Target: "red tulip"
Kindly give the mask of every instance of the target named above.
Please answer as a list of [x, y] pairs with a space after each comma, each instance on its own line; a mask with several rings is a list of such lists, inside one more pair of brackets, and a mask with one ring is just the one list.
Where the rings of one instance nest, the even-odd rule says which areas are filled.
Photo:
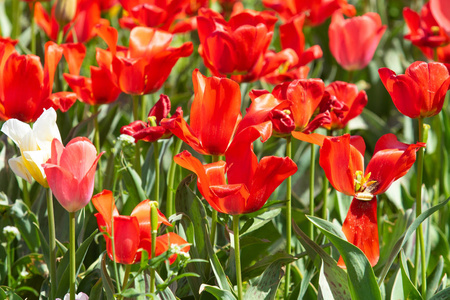
[[64, 44], [66, 61], [68, 61], [70, 74], [63, 74], [64, 78], [70, 87], [77, 95], [79, 100], [87, 104], [92, 105], [107, 104], [116, 100], [121, 92], [121, 90], [114, 84], [113, 79], [111, 61], [112, 58], [105, 55], [102, 49], [96, 49], [97, 54], [96, 56], [99, 67], [90, 66], [91, 78], [84, 77], [79, 75], [79, 71], [86, 52], [84, 45], [80, 44]]
[[379, 74], [382, 81], [398, 110], [403, 114], [411, 118], [421, 118], [434, 116], [440, 112], [442, 108], [445, 99], [445, 95], [450, 85], [450, 76], [447, 67], [441, 63], [427, 63], [418, 61], [410, 65], [406, 70], [405, 75], [398, 75], [388, 68], [383, 68], [379, 69]]
[[[340, 192], [354, 197], [342, 229], [348, 241], [360, 248], [366, 255], [371, 265], [375, 265], [379, 258], [379, 249], [376, 206], [377, 204], [376, 195], [384, 193], [392, 183], [406, 174], [415, 161], [417, 152], [420, 147], [425, 147], [425, 143], [418, 143], [409, 145], [399, 142], [394, 134], [387, 134], [381, 137], [376, 144], [374, 154], [364, 172], [364, 159], [365, 145], [362, 137], [346, 134], [342, 136], [326, 138], [321, 149], [319, 162], [331, 184]], [[341, 258], [338, 265], [345, 266]]]
[[226, 78], [210, 77], [205, 77], [196, 69], [193, 73], [193, 80], [195, 96], [190, 111], [190, 124], [189, 126], [180, 114], [174, 118], [162, 120], [161, 125], [169, 130], [174, 134], [192, 147], [196, 151], [202, 154], [217, 155], [222, 155], [226, 152], [235, 131], [237, 125], [241, 118], [240, 108], [241, 106], [241, 96], [239, 86], [235, 81]]
[[247, 10], [232, 16], [230, 20], [226, 22], [221, 15], [208, 9], [201, 9], [197, 18], [199, 38], [201, 44], [199, 48], [199, 52], [203, 59], [205, 64], [215, 76], [236, 75], [241, 75], [248, 76], [248, 78], [243, 78], [237, 77], [236, 79], [240, 81], [250, 81], [255, 80], [260, 76], [264, 67], [264, 62], [265, 54], [270, 44], [272, 38], [274, 26], [277, 20], [274, 16], [267, 12], [259, 12]]
[[96, 29], [97, 34], [106, 42], [109, 47], [109, 54], [112, 60], [113, 79], [117, 86], [124, 92], [128, 94], [137, 95], [152, 93], [160, 89], [168, 77], [173, 67], [180, 57], [187, 57], [193, 52], [193, 46], [191, 42], [187, 42], [177, 48], [173, 48], [169, 46], [172, 39], [173, 35], [169, 33], [150, 28], [140, 27], [136, 27], [131, 31], [130, 36], [129, 48], [117, 47], [118, 34], [115, 28], [99, 25]]
[[344, 128], [350, 120], [361, 114], [368, 101], [367, 95], [365, 91], [359, 91], [355, 84], [339, 81], [334, 81], [325, 88], [325, 94], [323, 102], [332, 101], [338, 101], [346, 108], [342, 110], [334, 109], [330, 110], [331, 123], [322, 125], [324, 128], [334, 130]]
[[363, 15], [351, 18], [345, 20], [342, 14], [338, 12], [333, 14], [332, 21], [329, 28], [329, 44], [331, 53], [340, 65], [345, 69], [349, 71], [362, 69], [366, 67], [372, 59], [379, 42], [387, 27], [386, 25], [382, 26], [380, 16], [376, 13], [371, 12]]
[[104, 152], [98, 155], [95, 147], [88, 138], [80, 137], [72, 139], [65, 148], [57, 138], [52, 141], [51, 157], [43, 166], [49, 186], [59, 203], [69, 212], [75, 212], [87, 205], [91, 199], [94, 187], [94, 177], [98, 161]]
[[[99, 1], [94, 0], [77, 0], [77, 10], [72, 22], [64, 26], [64, 35], [67, 35], [66, 42], [86, 42], [94, 36], [93, 28], [98, 24], [110, 24], [106, 19], [101, 19], [101, 13]], [[34, 15], [36, 22], [53, 41], [57, 41], [59, 30], [59, 25], [55, 17], [55, 10], [56, 4], [52, 6], [51, 16], [49, 16], [47, 11], [44, 8], [41, 3], [36, 3]], [[71, 36], [75, 31], [76, 37]]]
[[[252, 91], [251, 95], [252, 103], [247, 111], [247, 113], [239, 125], [237, 132], [249, 126], [262, 123], [271, 120], [275, 133], [280, 136], [289, 135], [294, 131], [298, 131], [306, 133], [310, 133], [321, 125], [330, 121], [329, 117], [329, 113], [326, 109], [318, 114], [314, 114], [319, 108], [324, 92], [324, 82], [320, 79], [310, 79], [306, 80], [296, 80], [280, 84], [275, 87], [271, 94], [266, 91]], [[312, 120], [313, 114], [315, 116]]]
[[[169, 129], [164, 128], [161, 124], [162, 119], [167, 117], [170, 112], [171, 105], [169, 97], [165, 95], [161, 94], [159, 101], [155, 105], [150, 111], [148, 115], [148, 122], [144, 122], [140, 120], [132, 122], [128, 125], [121, 127], [120, 133], [132, 136], [136, 140], [143, 140], [147, 142], [152, 142], [156, 141], [160, 139], [170, 138], [172, 134]], [[179, 107], [176, 112], [170, 119], [174, 119], [180, 117], [182, 118], [182, 111]], [[151, 122], [151, 117], [153, 119]]]
[[[0, 42], [0, 118], [4, 120], [14, 118], [24, 122], [30, 122], [34, 121], [42, 114], [43, 110], [52, 107], [56, 110], [59, 109], [64, 112], [68, 110], [76, 100], [75, 93], [63, 92], [52, 94], [53, 81], [56, 68], [59, 61], [63, 53], [63, 49], [59, 46], [52, 42], [45, 43], [45, 65], [43, 69], [39, 57], [34, 55], [19, 55], [12, 47], [11, 43]], [[26, 88], [23, 87], [26, 82]]]
[[450, 36], [450, 4], [448, 1], [444, 0], [430, 0], [429, 2], [432, 15], [433, 15], [439, 25], [446, 33], [449, 38]]
[[[126, 216], [120, 215], [115, 205], [113, 196], [111, 191], [104, 190], [100, 193], [95, 195], [92, 199], [92, 203], [99, 212], [95, 214], [100, 231], [105, 233], [106, 247], [110, 259], [123, 264], [131, 264], [139, 262], [141, 258], [141, 253], [138, 249], [145, 249], [151, 258], [151, 231], [152, 233], [150, 212], [151, 208], [151, 201], [145, 200], [138, 204], [133, 210], [130, 216]], [[179, 245], [188, 244], [185, 240], [175, 233], [169, 233], [157, 237], [155, 255], [158, 256], [168, 250], [170, 245]], [[158, 227], [162, 224], [172, 226], [163, 214], [158, 209]], [[113, 236], [114, 240], [115, 259], [113, 255], [113, 249], [110, 236]], [[171, 264], [175, 261], [176, 255], [172, 255], [169, 260]], [[180, 251], [188, 252], [191, 247], [187, 246]], [[114, 223], [114, 236], [111, 230]]]
[[440, 46], [444, 43], [450, 41], [449, 37], [446, 36], [445, 31], [441, 28], [439, 26], [432, 14], [430, 10], [430, 2], [427, 2], [421, 9], [420, 15], [416, 12], [407, 7], [403, 8], [403, 15], [410, 32], [409, 34], [405, 35], [405, 39], [409, 40], [416, 46], [421, 47], [429, 47], [434, 48]]
[[319, 25], [327, 19], [335, 12], [341, 10], [346, 15], [350, 17], [355, 15], [356, 11], [355, 6], [348, 4], [346, 0], [314, 0], [310, 1], [288, 0], [263, 0], [263, 5], [274, 10], [280, 15], [283, 20], [287, 21], [296, 16], [307, 14], [307, 24], [314, 26]]
[[281, 184], [283, 180], [292, 175], [297, 171], [297, 167], [293, 161], [289, 158], [283, 158], [271, 156], [262, 158], [258, 164], [256, 155], [252, 152], [252, 142], [260, 136], [261, 132], [254, 127], [249, 127], [236, 136], [226, 154], [226, 163], [222, 161], [205, 165], [202, 165], [199, 160], [186, 151], [179, 154], [174, 157], [175, 162], [181, 166], [194, 172], [198, 178], [197, 185], [200, 192], [212, 207], [219, 212], [234, 215], [249, 213], [259, 210], [266, 202], [275, 189]]

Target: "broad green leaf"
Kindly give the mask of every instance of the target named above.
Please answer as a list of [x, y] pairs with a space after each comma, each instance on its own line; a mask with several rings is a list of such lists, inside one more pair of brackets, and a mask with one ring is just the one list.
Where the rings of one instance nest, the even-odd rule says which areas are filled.
[[138, 174], [131, 166], [127, 165], [122, 172], [122, 176], [126, 185], [126, 189], [129, 193], [129, 197], [125, 203], [121, 213], [126, 215], [131, 213], [134, 207], [142, 201], [148, 199], [147, 195], [142, 187], [142, 182], [140, 177]]
[[284, 272], [282, 269], [283, 264], [279, 261], [276, 261], [269, 266], [264, 272], [261, 277], [257, 282], [256, 285], [251, 285], [247, 290], [243, 298], [249, 300], [256, 299], [274, 299], [276, 294], [277, 289], [279, 285], [280, 281], [284, 274]]
[[409, 277], [411, 277], [410, 276], [407, 271], [407, 265], [405, 257], [403, 252], [402, 251], [400, 255], [401, 263], [402, 283], [404, 299], [413, 300], [421, 300], [423, 299], [420, 294], [411, 281]]
[[430, 300], [446, 300], [450, 299], [450, 287], [439, 292], [429, 299]]
[[429, 276], [427, 282], [427, 299], [432, 297], [435, 292], [436, 294], [436, 291], [438, 287], [443, 274], [442, 275], [444, 268], [444, 260], [442, 256], [439, 256], [439, 258], [438, 263], [433, 271]]
[[221, 289], [219, 287], [202, 284], [200, 288], [200, 292], [201, 294], [204, 290], [205, 291], [216, 297], [216, 299], [221, 300], [236, 300], [236, 298], [230, 291]]
[[243, 236], [256, 230], [260, 228], [266, 224], [267, 223], [272, 221], [275, 217], [281, 213], [281, 209], [277, 207], [277, 209], [270, 210], [248, 220], [244, 225], [241, 231], [241, 236]]
[[308, 219], [316, 225], [339, 251], [344, 261], [347, 268], [349, 287], [352, 299], [362, 299], [366, 300], [373, 299], [381, 299], [381, 293], [376, 281], [374, 272], [364, 253], [357, 247], [346, 241], [341, 229], [336, 225], [325, 220], [311, 216], [307, 216]]
[[430, 208], [417, 217], [414, 221], [408, 228], [402, 237], [400, 237], [392, 250], [388, 260], [385, 263], [378, 280], [379, 286], [384, 280], [393, 262], [397, 256], [401, 249], [409, 239], [410, 237], [415, 231], [420, 224], [431, 215], [438, 210], [447, 204], [450, 199], [449, 197], [448, 199]]
[[40, 240], [39, 232], [34, 225], [34, 223], [38, 223], [37, 217], [35, 215], [21, 200], [17, 200], [11, 208], [9, 212], [14, 220], [15, 226], [19, 229], [22, 238], [23, 238], [31, 252], [39, 252]]
[[278, 252], [272, 255], [268, 256], [267, 256], [262, 259], [258, 261], [253, 265], [243, 270], [242, 275], [244, 281], [255, 277], [264, 272], [265, 269], [273, 263], [278, 261], [283, 264], [287, 264], [292, 262], [296, 260], [296, 258], [284, 252]]
[[[166, 288], [158, 294], [162, 300], [176, 300], [176, 298], [175, 296], [169, 288], [168, 286], [167, 288]], [[164, 283], [164, 282], [157, 272], [155, 272], [155, 281], [157, 286]]]
[[89, 296], [90, 299], [103, 299], [103, 285], [101, 277], [94, 285], [91, 289]]
[[[67, 293], [69, 286], [69, 282], [70, 272], [69, 267], [70, 255], [70, 251], [67, 251], [57, 268], [57, 272], [58, 286], [57, 290], [56, 295], [61, 298]], [[78, 248], [76, 251], [76, 275], [80, 270], [82, 265], [85, 257], [90, 245], [98, 231], [97, 228]]]
[[104, 290], [105, 290], [107, 299], [110, 300], [114, 299], [114, 294], [115, 292], [113, 283], [110, 276], [109, 277], [108, 271], [106, 265], [106, 259], [107, 255], [105, 250], [101, 262], [101, 274], [103, 286]]
[[326, 296], [325, 291], [329, 291], [332, 297], [331, 299], [327, 297], [322, 299], [329, 299], [344, 300], [351, 299], [350, 295], [348, 292], [349, 290], [346, 271], [337, 266], [337, 262], [317, 244], [313, 241], [293, 222], [293, 229], [299, 240], [308, 252], [314, 251], [314, 253], [319, 255], [323, 262], [321, 268], [323, 275], [322, 281], [319, 277], [319, 291], [322, 292], [322, 296]]

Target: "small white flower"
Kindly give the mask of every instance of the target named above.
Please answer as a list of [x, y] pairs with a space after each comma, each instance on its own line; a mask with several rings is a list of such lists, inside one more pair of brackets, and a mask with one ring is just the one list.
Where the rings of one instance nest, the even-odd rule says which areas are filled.
[[135, 138], [129, 135], [123, 134], [121, 134], [118, 138], [118, 140], [124, 144], [134, 144], [135, 142]]
[[20, 275], [20, 277], [24, 278], [28, 276], [29, 274], [29, 272], [24, 268], [23, 268], [19, 275]]
[[20, 239], [20, 233], [18, 229], [16, 227], [12, 226], [5, 226], [3, 229], [3, 234], [9, 238], [7, 239], [13, 240], [15, 238]]

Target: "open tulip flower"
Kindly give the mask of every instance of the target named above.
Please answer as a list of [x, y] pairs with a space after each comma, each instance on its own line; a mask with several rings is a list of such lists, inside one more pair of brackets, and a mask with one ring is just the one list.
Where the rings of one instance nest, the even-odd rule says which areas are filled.
[[342, 13], [338, 12], [333, 14], [328, 33], [329, 37], [329, 46], [332, 54], [341, 67], [349, 71], [364, 69], [372, 59], [376, 49], [387, 27], [382, 25], [380, 16], [376, 13], [370, 12], [361, 16], [345, 19]]
[[[343, 225], [342, 230], [349, 241], [364, 252], [373, 267], [379, 260], [379, 247], [377, 221], [377, 202], [376, 195], [384, 193], [392, 183], [406, 174], [414, 163], [416, 159], [416, 153], [421, 147], [425, 147], [425, 143], [407, 144], [399, 142], [394, 134], [383, 135], [376, 143], [374, 154], [364, 171], [364, 161], [365, 143], [361, 137], [346, 134], [339, 137], [330, 137], [325, 139], [321, 148], [319, 162], [330, 182], [337, 191], [354, 197]], [[338, 263], [341, 267], [345, 266], [341, 257]]]
[[[124, 264], [131, 264], [140, 262], [141, 256], [140, 248], [146, 250], [151, 258], [151, 247], [152, 243], [151, 236], [152, 231], [150, 214], [151, 206], [151, 201], [145, 200], [138, 204], [133, 210], [130, 216], [120, 215], [115, 205], [113, 196], [111, 191], [104, 190], [92, 198], [93, 204], [99, 213], [95, 214], [100, 231], [105, 233], [106, 246], [109, 257], [119, 263]], [[155, 255], [158, 256], [167, 251], [172, 244], [181, 246], [187, 244], [185, 240], [175, 233], [171, 232], [157, 237]], [[161, 224], [172, 226], [163, 214], [158, 209], [158, 228], [153, 230], [157, 230]], [[176, 253], [169, 258], [170, 264], [176, 260]], [[115, 258], [113, 255], [113, 249], [110, 236], [114, 238], [114, 242]], [[188, 253], [190, 247], [186, 246], [180, 250]], [[113, 233], [113, 225], [114, 227], [114, 236]]]
[[248, 128], [236, 136], [226, 155], [226, 162], [221, 161], [204, 165], [196, 158], [191, 155], [188, 151], [184, 151], [174, 157], [175, 162], [181, 166], [194, 172], [198, 176], [197, 184], [199, 191], [213, 208], [219, 212], [232, 215], [236, 215], [254, 212], [261, 209], [275, 189], [288, 177], [294, 174], [298, 170], [296, 165], [289, 157], [283, 158], [273, 156], [263, 157], [258, 163], [256, 155], [252, 151], [252, 142], [260, 136], [261, 132], [252, 127]]
[[180, 57], [186, 57], [192, 54], [193, 48], [192, 42], [187, 42], [176, 48], [170, 47], [173, 35], [163, 31], [151, 28], [140, 27], [136, 27], [131, 30], [130, 35], [129, 48], [117, 47], [118, 34], [116, 29], [112, 27], [102, 25], [98, 25], [96, 29], [97, 34], [107, 43], [110, 52], [112, 56], [112, 61], [113, 79], [116, 84], [123, 92], [133, 95], [139, 95], [152, 93], [160, 89], [168, 77], [173, 67]]
[[314, 26], [319, 25], [327, 19], [335, 12], [339, 10], [343, 11], [346, 15], [350, 17], [355, 15], [356, 11], [355, 7], [347, 3], [347, 0], [313, 0], [309, 1], [289, 0], [263, 0], [263, 5], [274, 10], [286, 21], [288, 21], [292, 18], [301, 15], [307, 14], [307, 24]]
[[75, 212], [86, 206], [91, 199], [94, 187], [94, 177], [98, 161], [104, 152], [97, 155], [97, 151], [95, 147], [89, 139], [82, 137], [78, 137], [73, 139], [64, 147], [60, 140], [54, 138], [51, 144], [51, 156], [47, 162], [42, 165], [47, 177], [48, 184], [54, 195], [61, 205], [69, 212]]
[[241, 95], [239, 85], [234, 81], [229, 79], [216, 77], [205, 77], [196, 69], [193, 73], [193, 80], [195, 96], [190, 111], [190, 125], [188, 125], [181, 114], [173, 118], [161, 120], [161, 125], [169, 130], [175, 135], [191, 146], [198, 153], [209, 155], [222, 155], [226, 152], [235, 131], [237, 125], [241, 118], [240, 108], [241, 106]]
[[325, 128], [330, 130], [343, 129], [350, 120], [361, 114], [368, 101], [367, 95], [365, 91], [358, 91], [357, 85], [341, 81], [336, 81], [329, 84], [325, 89], [325, 93], [323, 103], [330, 101], [339, 101], [345, 109], [337, 110], [339, 109], [331, 109], [330, 113], [331, 119], [331, 123], [322, 125]]
[[[0, 119], [7, 120], [11, 118], [17, 119], [26, 123], [35, 121], [42, 113], [44, 109], [52, 107], [56, 110], [59, 109], [64, 112], [68, 110], [76, 100], [76, 94], [69, 92], [60, 92], [52, 94], [53, 81], [57, 65], [63, 54], [63, 48], [52, 42], [45, 43], [45, 64], [43, 69], [39, 57], [34, 55], [19, 55], [16, 51], [12, 49], [10, 43], [0, 42]], [[26, 82], [26, 88], [23, 87]]]
[[[160, 139], [170, 138], [172, 134], [169, 129], [161, 126], [161, 120], [167, 117], [170, 112], [171, 105], [169, 97], [165, 95], [161, 94], [160, 98], [154, 106], [150, 111], [148, 115], [148, 122], [146, 122], [139, 120], [133, 122], [128, 125], [121, 127], [120, 133], [132, 136], [136, 140], [143, 140], [147, 142], [152, 142], [156, 141]], [[180, 106], [174, 115], [172, 115], [170, 119], [174, 119], [180, 117], [182, 118], [182, 111]]]
[[211, 71], [215, 76], [236, 75], [246, 75], [249, 77], [238, 81], [249, 81], [256, 80], [264, 66], [264, 56], [272, 40], [274, 25], [278, 19], [268, 12], [259, 12], [246, 10], [232, 16], [227, 23], [219, 13], [216, 13], [209, 9], [200, 9], [197, 19], [199, 39], [201, 44], [198, 50], [203, 59], [204, 63]]
[[381, 80], [389, 93], [397, 109], [403, 114], [411, 118], [422, 118], [434, 116], [441, 111], [444, 103], [445, 97], [450, 85], [450, 76], [448, 68], [444, 64], [436, 62], [429, 63], [417, 61], [412, 64], [406, 69], [405, 74], [399, 75], [387, 68], [382, 68], [378, 70]]
[[42, 164], [46, 162], [50, 157], [51, 153], [51, 144], [54, 138], [61, 141], [61, 137], [56, 122], [57, 115], [54, 109], [52, 108], [44, 111], [34, 124], [33, 129], [28, 124], [16, 119], [8, 119], [3, 125], [1, 131], [13, 140], [20, 150], [21, 156], [9, 159], [8, 163], [15, 174], [31, 183], [32, 177], [44, 187], [48, 187], [46, 176]]

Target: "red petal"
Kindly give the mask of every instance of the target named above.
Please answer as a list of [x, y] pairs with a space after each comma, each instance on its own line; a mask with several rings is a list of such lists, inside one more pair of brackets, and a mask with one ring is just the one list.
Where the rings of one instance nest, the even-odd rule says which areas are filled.
[[[115, 216], [114, 219], [114, 234], [115, 256], [115, 261], [119, 263], [126, 264], [130, 264], [134, 263], [136, 259], [136, 255], [139, 247], [140, 242], [139, 229], [139, 224], [137, 218], [128, 216]], [[108, 251], [110, 258], [112, 257], [112, 246]]]
[[61, 45], [64, 49], [63, 53], [65, 58], [68, 65], [70, 74], [74, 75], [78, 75], [83, 61], [86, 54], [86, 48], [83, 44], [79, 43], [67, 43], [69, 44], [65, 44]]
[[109, 233], [112, 222], [112, 217], [120, 215], [116, 207], [112, 192], [108, 190], [103, 190], [101, 193], [97, 194], [92, 197], [92, 202], [94, 206], [102, 217], [103, 220], [108, 229]]
[[[147, 238], [151, 239], [151, 230], [152, 232], [151, 223], [151, 219], [150, 215], [151, 213], [151, 209], [150, 200], [144, 200], [139, 203], [132, 211], [131, 216], [135, 216], [138, 220], [141, 238], [142, 239]], [[160, 212], [158, 208], [158, 229], [160, 224], [164, 224], [168, 226], [172, 226], [161, 211]]]

